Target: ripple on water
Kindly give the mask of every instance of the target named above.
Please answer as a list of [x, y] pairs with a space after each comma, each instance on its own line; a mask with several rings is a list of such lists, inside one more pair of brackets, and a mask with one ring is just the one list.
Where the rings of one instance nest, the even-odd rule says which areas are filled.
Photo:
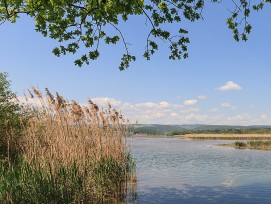
[[183, 140], [175, 138], [145, 138], [143, 139], [135, 138], [131, 141], [132, 149], [132, 153], [136, 161], [138, 178], [138, 203], [235, 203], [271, 203], [271, 151], [244, 150], [240, 150], [228, 147], [221, 147], [215, 145], [233, 141], [203, 141]]

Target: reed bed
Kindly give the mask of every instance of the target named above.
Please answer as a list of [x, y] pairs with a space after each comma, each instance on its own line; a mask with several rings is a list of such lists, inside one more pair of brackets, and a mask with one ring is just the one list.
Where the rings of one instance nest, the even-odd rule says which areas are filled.
[[271, 134], [188, 134], [186, 135], [181, 135], [180, 137], [188, 139], [199, 140], [271, 140]]
[[[125, 137], [128, 133], [129, 121], [123, 117], [121, 113], [113, 109], [109, 103], [107, 108], [101, 108], [96, 104], [89, 100], [87, 104], [82, 105], [75, 101], [71, 101], [65, 100], [58, 92], [54, 97], [47, 88], [44, 94], [34, 87], [29, 93], [30, 97], [25, 98], [26, 102], [23, 106], [24, 113], [28, 116], [27, 123], [24, 128], [19, 142], [21, 151], [18, 161], [14, 164], [5, 161], [1, 161], [0, 178], [0, 202], [5, 203], [118, 203], [124, 201], [126, 195], [128, 183], [130, 181], [136, 182], [135, 171], [135, 164], [131, 157]], [[31, 101], [35, 101], [34, 105]]]
[[248, 149], [265, 150], [271, 150], [271, 141], [249, 141], [245, 142], [241, 141], [236, 141], [235, 143], [231, 144], [224, 144], [221, 146], [227, 146], [234, 147], [238, 149]]

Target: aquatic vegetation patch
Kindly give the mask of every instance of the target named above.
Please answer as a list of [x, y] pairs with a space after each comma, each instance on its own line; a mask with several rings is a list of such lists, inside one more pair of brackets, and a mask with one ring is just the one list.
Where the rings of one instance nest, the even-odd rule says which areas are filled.
[[[1, 135], [0, 146], [5, 145], [5, 151], [0, 152], [0, 203], [118, 203], [123, 202], [126, 198], [127, 186], [130, 181], [136, 182], [135, 168], [135, 164], [130, 155], [130, 151], [127, 144], [126, 137], [129, 133], [129, 121], [123, 117], [120, 112], [112, 108], [110, 104], [105, 108], [101, 108], [96, 104], [89, 100], [87, 104], [83, 105], [75, 101], [69, 101], [65, 99], [57, 92], [55, 97], [47, 88], [44, 94], [36, 88], [32, 88], [29, 92], [30, 97], [25, 97], [24, 102], [13, 102], [16, 97], [8, 98], [1, 106], [10, 103], [20, 108], [9, 110], [17, 116], [8, 119], [16, 118], [16, 123], [23, 124], [16, 131], [12, 131], [15, 126], [7, 126], [6, 129], [11, 131], [5, 131], [6, 135]], [[11, 138], [18, 138], [15, 146], [11, 142]], [[0, 108], [1, 115], [6, 109]], [[3, 92], [10, 90], [6, 88]], [[16, 147], [16, 151], [12, 148]]]
[[265, 150], [271, 150], [271, 141], [267, 140], [259, 140], [255, 141], [245, 141], [247, 142], [241, 141], [236, 141], [235, 143], [231, 144], [225, 144], [219, 146], [229, 146], [234, 147], [238, 149], [248, 149]]

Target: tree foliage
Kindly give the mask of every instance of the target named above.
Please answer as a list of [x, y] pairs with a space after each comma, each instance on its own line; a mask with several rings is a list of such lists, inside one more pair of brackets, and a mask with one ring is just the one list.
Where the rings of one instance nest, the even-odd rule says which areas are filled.
[[10, 83], [7, 79], [7, 74], [5, 73], [1, 73], [0, 71], [0, 158], [3, 157], [7, 157], [9, 158], [14, 156], [19, 150], [18, 144], [20, 135], [23, 128], [23, 123], [21, 119], [22, 112], [21, 111], [21, 107], [16, 101], [16, 95], [10, 89]]
[[[127, 21], [131, 15], [144, 15], [149, 25], [149, 32], [146, 38], [146, 44], [143, 56], [148, 60], [158, 49], [158, 41], [161, 40], [168, 43], [170, 51], [169, 59], [179, 59], [188, 57], [187, 46], [189, 42], [188, 31], [180, 22], [186, 20], [193, 22], [203, 18], [202, 13], [205, 4], [207, 0], [0, 0], [0, 24], [9, 21], [13, 23], [23, 14], [30, 16], [35, 20], [35, 29], [42, 34], [58, 41], [61, 45], [53, 49], [53, 53], [57, 56], [76, 53], [80, 47], [85, 47], [89, 51], [74, 61], [80, 67], [85, 64], [89, 64], [91, 60], [96, 60], [100, 54], [99, 46], [102, 42], [106, 44], [115, 44], [120, 41], [124, 44], [124, 51], [119, 68], [123, 70], [129, 67], [130, 62], [135, 61], [136, 57], [131, 54], [126, 40], [122, 32], [118, 26], [120, 21]], [[227, 21], [228, 28], [232, 30], [234, 39], [237, 41], [241, 40], [245, 41], [249, 38], [247, 36], [251, 31], [252, 26], [248, 21], [251, 11], [258, 11], [262, 9], [266, 3], [270, 3], [271, 0], [255, 0], [253, 4], [251, 0], [231, 0], [235, 10], [230, 11]], [[169, 23], [178, 23], [179, 28], [177, 33], [171, 33], [169, 29], [165, 29], [164, 25]], [[110, 35], [105, 31], [108, 26], [113, 28], [116, 31], [114, 35]], [[220, 3], [224, 0], [209, 0], [214, 3]]]

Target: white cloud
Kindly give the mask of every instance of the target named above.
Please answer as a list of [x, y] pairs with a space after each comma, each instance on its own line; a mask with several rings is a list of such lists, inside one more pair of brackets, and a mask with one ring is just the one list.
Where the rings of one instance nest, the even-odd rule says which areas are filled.
[[185, 113], [194, 113], [199, 112], [199, 109], [197, 108], [184, 108], [186, 109], [182, 109], [181, 108], [180, 113], [184, 114]]
[[115, 99], [113, 98], [101, 97], [99, 98], [92, 98], [91, 100], [95, 103], [100, 104], [102, 106], [107, 106], [109, 102], [111, 104], [109, 105], [116, 106], [117, 106], [121, 104], [121, 101]]
[[[111, 107], [121, 111], [124, 117], [129, 119], [134, 124], [137, 120], [139, 123], [152, 124], [156, 123], [159, 124], [194, 124], [199, 123], [206, 124], [229, 125], [271, 125], [271, 115], [267, 113], [262, 113], [258, 115], [251, 115], [247, 113], [239, 113], [237, 114], [233, 112], [235, 107], [228, 102], [222, 102], [220, 106], [226, 108], [224, 115], [221, 107], [218, 113], [218, 108], [213, 108], [209, 110], [210, 115], [202, 112], [205, 111], [200, 109], [189, 105], [194, 104], [197, 102], [195, 99], [187, 100], [186, 105], [182, 105], [177, 103], [170, 103], [166, 101], [158, 102], [146, 102], [136, 103], [126, 102], [112, 98], [103, 97], [105, 98], [93, 98], [92, 100], [100, 106], [107, 107], [108, 102], [113, 106]], [[42, 106], [38, 98], [32, 99], [27, 98], [28, 102], [37, 106]], [[26, 102], [25, 97], [18, 97], [20, 102]], [[79, 103], [83, 105], [87, 103], [85, 103]]]
[[264, 120], [269, 118], [268, 117], [266, 114], [262, 114], [260, 117], [262, 119]]
[[[217, 124], [234, 125], [271, 125], [271, 120], [270, 116], [264, 114], [260, 115], [255, 115], [253, 116], [247, 113], [240, 113], [242, 114], [238, 114], [226, 117], [224, 116], [219, 119], [219, 123]], [[265, 117], [262, 117], [263, 116]]]
[[174, 112], [173, 112], [169, 115], [173, 117], [179, 116], [178, 115], [178, 114]]
[[152, 102], [147, 102], [145, 103], [136, 103], [135, 106], [137, 108], [154, 108], [158, 105]]
[[226, 84], [216, 88], [217, 89], [221, 91], [235, 90], [239, 91], [243, 88], [241, 86], [237, 84], [232, 81], [228, 81]]
[[188, 121], [192, 121], [190, 122], [195, 121], [203, 123], [207, 121], [208, 117], [208, 115], [205, 115], [193, 114], [194, 113], [190, 114], [186, 116], [185, 115], [185, 119]]
[[208, 98], [204, 95], [200, 95], [199, 94], [198, 99], [205, 100]]
[[237, 108], [236, 107], [232, 105], [228, 102], [223, 102], [222, 104], [221, 102], [221, 107], [233, 109]]
[[228, 102], [224, 102], [219, 105], [224, 108], [234, 109], [237, 108]]
[[198, 102], [197, 101], [196, 99], [189, 99], [191, 100], [186, 100], [184, 101], [184, 105], [194, 105]]
[[[34, 98], [27, 98], [23, 96], [18, 96], [17, 98], [19, 102], [20, 103], [33, 105], [37, 107], [41, 107], [42, 105], [41, 100], [42, 100], [44, 99]], [[43, 100], [46, 101], [46, 99]]]
[[161, 102], [158, 104], [162, 107], [166, 107], [164, 108], [169, 107], [169, 103], [167, 102]]
[[217, 112], [219, 110], [217, 108], [213, 108], [209, 111], [212, 112]]
[[227, 102], [223, 102], [225, 103], [221, 103], [221, 107], [230, 108], [231, 106], [231, 104]]

